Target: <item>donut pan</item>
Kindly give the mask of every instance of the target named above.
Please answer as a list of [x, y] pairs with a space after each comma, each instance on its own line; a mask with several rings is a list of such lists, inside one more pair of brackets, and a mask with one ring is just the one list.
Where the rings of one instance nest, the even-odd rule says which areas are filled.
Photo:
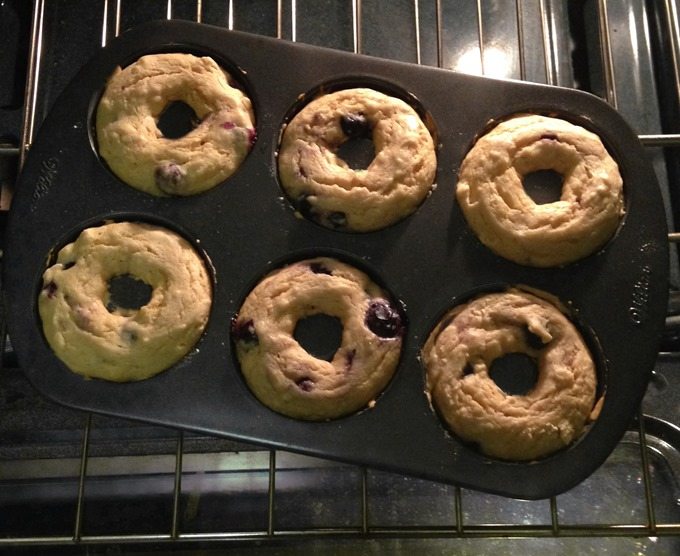
[[[582, 481], [607, 458], [635, 415], [655, 359], [666, 310], [668, 257], [664, 211], [655, 176], [635, 135], [615, 110], [596, 97], [578, 91], [513, 81], [485, 78], [303, 45], [181, 21], [159, 21], [135, 28], [100, 50], [64, 91], [41, 128], [27, 158], [12, 205], [5, 252], [4, 279], [10, 334], [22, 367], [37, 389], [53, 400], [71, 407], [181, 428], [421, 477], [514, 497], [536, 499], [558, 494]], [[568, 309], [594, 350], [604, 400], [599, 417], [575, 444], [537, 462], [513, 463], [485, 457], [447, 432], [426, 398], [419, 350], [440, 316], [458, 301], [481, 291], [494, 291], [513, 285], [524, 285], [555, 295]], [[36, 304], [42, 275], [51, 254], [75, 237], [83, 228], [110, 220], [137, 220], [159, 224], [182, 233], [210, 260], [214, 273], [214, 299], [206, 332], [192, 353], [174, 367], [144, 382], [118, 384], [84, 379], [70, 372], [53, 354], [43, 336]], [[408, 320], [402, 356], [394, 378], [372, 408], [329, 422], [303, 422], [276, 414], [256, 401], [241, 376], [230, 339], [230, 324], [247, 292], [266, 272], [285, 262], [316, 255], [336, 256], [370, 273], [402, 303]], [[526, 111], [561, 116], [598, 133], [619, 165], [625, 184], [626, 216], [615, 237], [598, 253], [563, 268], [535, 269], [508, 262], [485, 248], [468, 227], [455, 200], [456, 175], [463, 156], [490, 121]], [[346, 233], [323, 228], [298, 216], [278, 185], [275, 161], [281, 126], [306, 97], [323, 89], [367, 85], [413, 102], [432, 125], [438, 144], [437, 187], [415, 214], [384, 230], [365, 234]], [[253, 99], [257, 122], [257, 141], [245, 162], [231, 178], [208, 192], [187, 198], [155, 198], [122, 184], [98, 157], [91, 124], [104, 83], [117, 66], [129, 64], [143, 54], [175, 51], [211, 55], [235, 75]]]

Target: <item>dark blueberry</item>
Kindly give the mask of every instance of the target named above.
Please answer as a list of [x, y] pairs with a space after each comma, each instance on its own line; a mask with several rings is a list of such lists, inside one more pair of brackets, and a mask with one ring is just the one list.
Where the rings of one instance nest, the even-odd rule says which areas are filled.
[[310, 195], [306, 194], [301, 194], [296, 200], [295, 207], [296, 205], [297, 210], [301, 213], [303, 217], [310, 219], [314, 219], [315, 218], [313, 206], [309, 199]]
[[363, 114], [349, 114], [341, 117], [340, 121], [341, 129], [346, 136], [350, 138], [354, 138], [367, 137], [371, 131], [369, 122]]
[[183, 183], [185, 178], [185, 172], [181, 167], [174, 163], [170, 162], [161, 165], [156, 168], [154, 176], [156, 185], [165, 193], [170, 194], [176, 194]]
[[313, 389], [314, 385], [314, 383], [310, 378], [304, 377], [306, 378], [302, 378], [295, 381], [296, 386], [305, 392], [309, 392]]
[[347, 223], [347, 219], [345, 213], [340, 211], [331, 212], [328, 216], [328, 220], [333, 228], [342, 228], [346, 227]]
[[232, 323], [232, 334], [235, 340], [248, 344], [258, 344], [258, 339], [257, 334], [254, 326], [253, 319], [247, 320], [234, 320]]
[[52, 281], [50, 281], [44, 286], [43, 290], [45, 291], [48, 298], [53, 298], [58, 288], [56, 284]]
[[356, 350], [352, 349], [346, 353], [345, 360], [345, 369], [348, 373], [351, 369], [356, 355]]
[[385, 338], [393, 338], [399, 335], [403, 332], [403, 328], [400, 314], [387, 301], [379, 299], [371, 302], [366, 312], [365, 323], [370, 330], [378, 336]]
[[332, 275], [332, 271], [325, 266], [321, 263], [317, 262], [312, 262], [309, 266], [311, 271], [317, 274], [323, 274]]
[[463, 376], [468, 376], [474, 374], [474, 370], [473, 366], [469, 363], [466, 363], [465, 367], [463, 369]]
[[257, 139], [257, 131], [253, 128], [248, 128], [247, 131], [247, 136], [249, 147], [253, 146]]
[[550, 133], [546, 133], [541, 135], [540, 139], [551, 140], [555, 141], [558, 140], [558, 136], [554, 134]]
[[524, 328], [525, 341], [529, 347], [538, 350], [543, 349], [544, 345], [545, 345], [542, 340], [539, 336], [532, 332], [528, 328]]

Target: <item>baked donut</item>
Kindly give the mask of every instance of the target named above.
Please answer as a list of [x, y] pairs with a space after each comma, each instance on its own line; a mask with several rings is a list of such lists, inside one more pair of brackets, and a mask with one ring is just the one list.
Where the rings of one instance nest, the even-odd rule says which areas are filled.
[[[484, 295], [451, 310], [433, 330], [422, 350], [422, 358], [426, 371], [426, 390], [439, 415], [460, 439], [476, 443], [484, 454], [506, 460], [530, 460], [546, 456], [568, 445], [581, 435], [588, 420], [595, 417], [594, 405], [597, 379], [593, 359], [578, 331], [559, 309], [544, 299], [518, 290]], [[505, 355], [525, 354], [535, 361], [538, 372], [536, 384], [524, 395], [510, 395], [503, 391], [489, 375], [493, 362]]]
[[[250, 99], [238, 89], [230, 85], [230, 77], [211, 57], [198, 57], [188, 54], [171, 53], [144, 56], [124, 69], [118, 68], [110, 78], [97, 108], [96, 121], [97, 140], [99, 152], [110, 168], [121, 180], [133, 187], [157, 196], [174, 195], [183, 196], [195, 194], [210, 189], [230, 176], [241, 164], [251, 148], [255, 138], [254, 117]], [[200, 120], [200, 124], [184, 136], [175, 139], [165, 138], [156, 124], [166, 108], [176, 101], [182, 101], [191, 107]]]
[[[404, 325], [400, 312], [385, 292], [360, 270], [330, 258], [321, 257], [297, 262], [269, 273], [248, 295], [232, 325], [232, 335], [243, 375], [250, 389], [261, 402], [273, 410], [291, 417], [307, 420], [323, 420], [336, 418], [359, 410], [369, 405], [385, 387], [394, 373], [400, 355]], [[340, 346], [329, 361], [314, 357], [303, 348], [294, 337], [297, 323], [302, 319], [319, 313], [338, 318], [342, 324], [342, 338]]]
[[[37, 300], [45, 338], [55, 353], [73, 372], [89, 377], [121, 382], [146, 379], [168, 368], [187, 354], [197, 342], [207, 321], [212, 299], [211, 284], [204, 262], [185, 239], [166, 229], [143, 223], [120, 222], [84, 229], [75, 241], [60, 249], [55, 263], [44, 272], [42, 289]], [[117, 307], [109, 292], [110, 280], [123, 276], [142, 281], [152, 289], [149, 301], [138, 309]]]
[[[580, 259], [600, 249], [615, 234], [624, 212], [622, 181], [617, 165], [605, 148], [597, 135], [581, 127], [560, 119], [536, 115], [527, 115], [512, 118], [499, 124], [475, 143], [462, 162], [456, 191], [458, 201], [469, 224], [482, 242], [497, 254], [520, 264], [538, 267], [560, 266]], [[538, 170], [553, 170], [563, 176], [561, 198], [553, 203], [538, 204], [524, 191], [523, 177]]]
[[[435, 146], [430, 132], [413, 108], [401, 100], [367, 88], [355, 88], [338, 91], [316, 98], [295, 115], [284, 129], [278, 156], [278, 171], [281, 184], [288, 197], [302, 215], [326, 227], [348, 231], [365, 232], [384, 228], [412, 214], [432, 190], [436, 169]], [[372, 137], [375, 155], [366, 169], [352, 169], [338, 154], [338, 148], [349, 139]]]

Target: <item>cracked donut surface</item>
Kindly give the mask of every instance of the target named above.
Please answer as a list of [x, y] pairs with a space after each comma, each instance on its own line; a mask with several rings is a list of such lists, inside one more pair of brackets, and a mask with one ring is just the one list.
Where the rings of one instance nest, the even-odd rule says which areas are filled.
[[[240, 90], [230, 84], [230, 76], [212, 58], [180, 53], [169, 53], [144, 56], [132, 64], [122, 69], [118, 68], [110, 78], [97, 108], [96, 127], [98, 150], [112, 171], [128, 185], [156, 196], [176, 195], [181, 196], [192, 195], [212, 188], [232, 175], [241, 164], [250, 150], [256, 136], [251, 100]], [[175, 101], [182, 101], [192, 108], [200, 122], [184, 136], [177, 138], [165, 138], [157, 124], [165, 109]]]
[[[45, 271], [38, 303], [45, 338], [57, 356], [73, 371], [84, 376], [120, 382], [146, 379], [166, 369], [184, 357], [194, 346], [200, 337], [207, 321], [212, 299], [211, 283], [204, 262], [187, 241], [175, 233], [163, 228], [141, 223], [117, 222], [83, 230], [75, 241], [60, 249], [55, 263]], [[109, 281], [122, 275], [141, 281], [152, 288], [148, 302], [136, 309], [116, 307], [110, 302]]]
[[[294, 418], [309, 420], [333, 419], [366, 408], [385, 387], [393, 375], [400, 357], [404, 325], [400, 312], [387, 293], [361, 271], [336, 259], [320, 257], [296, 262], [271, 272], [249, 293], [232, 324], [232, 335], [241, 369], [249, 388], [262, 403], [275, 411]], [[338, 318], [342, 325], [341, 343], [329, 361], [311, 355], [294, 337], [296, 326], [301, 319], [317, 314]]]
[[[580, 259], [600, 249], [615, 234], [624, 213], [623, 185], [618, 166], [596, 134], [562, 119], [534, 115], [515, 117], [500, 123], [477, 141], [462, 161], [456, 192], [458, 201], [469, 225], [484, 244], [496, 253], [519, 264], [540, 267], [561, 266]], [[553, 170], [563, 177], [560, 200], [539, 205], [528, 195], [523, 186], [524, 175], [541, 170]]]
[[[530, 460], [546, 456], [569, 445], [580, 436], [589, 420], [596, 417], [595, 402], [597, 379], [593, 359], [583, 339], [575, 327], [556, 306], [540, 297], [514, 289], [507, 292], [484, 295], [449, 311], [431, 333], [422, 351], [422, 358], [426, 371], [426, 391], [438, 413], [454, 433], [463, 440], [477, 444], [482, 452], [490, 456], [510, 460]], [[536, 383], [523, 395], [511, 395], [502, 390], [490, 376], [489, 371], [494, 361], [510, 353], [525, 354], [534, 360], [538, 371]]]
[[[415, 110], [404, 101], [368, 88], [353, 88], [326, 94], [313, 100], [294, 116], [284, 129], [278, 156], [278, 169], [281, 185], [292, 202], [302, 215], [326, 227], [357, 232], [366, 232], [383, 228], [401, 220], [415, 211], [432, 190], [436, 171], [436, 153], [432, 136]], [[360, 138], [371, 139], [375, 155], [366, 168], [351, 168], [338, 153], [340, 146], [347, 141]]]

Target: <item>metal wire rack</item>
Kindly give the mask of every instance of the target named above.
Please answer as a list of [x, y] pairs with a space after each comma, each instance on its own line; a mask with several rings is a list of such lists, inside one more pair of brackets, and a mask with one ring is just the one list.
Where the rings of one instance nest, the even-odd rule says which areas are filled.
[[[680, 536], [680, 512], [674, 494], [670, 506], [659, 507], [659, 499], [668, 497], [658, 489], [660, 460], [680, 473], [680, 466], [671, 461], [678, 447], [669, 447], [668, 438], [648, 434], [647, 426], [651, 422], [643, 406], [634, 426], [621, 443], [621, 449], [632, 455], [633, 471], [637, 509], [615, 519], [574, 518], [569, 506], [589, 503], [580, 494], [570, 499], [569, 494], [526, 505], [496, 497], [481, 498], [461, 488], [428, 486], [422, 481], [391, 477], [397, 484], [403, 481], [436, 497], [446, 506], [445, 519], [419, 520], [417, 516], [390, 523], [372, 497], [384, 486], [385, 477], [364, 467], [349, 470], [354, 492], [335, 492], [353, 507], [350, 520], [301, 523], [281, 518], [288, 505], [281, 500], [289, 494], [288, 471], [307, 472], [333, 464], [272, 450], [264, 451], [246, 447], [212, 451], [213, 471], [255, 477], [264, 497], [260, 506], [262, 515], [255, 526], [230, 523], [203, 531], [187, 530], [183, 526], [191, 491], [186, 482], [203, 470], [199, 455], [186, 448], [192, 437], [180, 431], [166, 431], [175, 450], [150, 456], [98, 455], [91, 453], [96, 416], [83, 414], [79, 454], [62, 459], [76, 485], [70, 530], [63, 534], [44, 533], [36, 529], [26, 534], [0, 534], [0, 547], [108, 545], [122, 543], [145, 545], [174, 541], [176, 547], [217, 541], [237, 543], [314, 541], [324, 543], [358, 540], [384, 541], [426, 539], [452, 543], [464, 539], [555, 539], [564, 544], [568, 538], [648, 538], [641, 546], [651, 552], [659, 538]], [[89, 532], [86, 523], [91, 485], [95, 478], [120, 476], [132, 460], [140, 480], [163, 475], [173, 483], [164, 493], [169, 516], [166, 527], [143, 533]], [[457, 9], [471, 13], [476, 58], [472, 66], [477, 73], [489, 73], [494, 30], [486, 27], [489, 11], [498, 10], [497, 3], [485, 0], [457, 2], [415, 0], [394, 3], [409, 17], [411, 43], [403, 50], [406, 61], [448, 67], [447, 29]], [[536, 80], [555, 85], [573, 85], [564, 74], [564, 44], [559, 37], [559, 16], [564, 16], [566, 2], [546, 0], [517, 0], [501, 15], [514, 29], [516, 78]], [[281, 39], [304, 40], [311, 2], [288, 0], [249, 3], [230, 0], [217, 9], [209, 0], [184, 1], [153, 2], [152, 17], [179, 17], [239, 29], [239, 15], [246, 10], [263, 10], [273, 15], [268, 33]], [[618, 59], [612, 10], [630, 9], [630, 21], [647, 21], [649, 4], [630, 2], [614, 5], [604, 0], [589, 2], [597, 23], [599, 59], [591, 63], [601, 66], [599, 93], [615, 107], [635, 116], [636, 105], [623, 97], [621, 87], [626, 69]], [[58, 2], [34, 0], [23, 122], [19, 146], [0, 149], [0, 156], [16, 157], [21, 166], [42, 117], [39, 99], [46, 73], [44, 53], [49, 46], [45, 20]], [[359, 53], [383, 55], [367, 12], [376, 13], [389, 5], [385, 2], [352, 0], [332, 5], [347, 14], [349, 32], [340, 47]], [[668, 93], [675, 104], [680, 104], [680, 25], [677, 0], [664, 0], [655, 9], [657, 25], [662, 26], [671, 70], [669, 78], [674, 87]], [[123, 0], [104, 0], [87, 4], [87, 11], [97, 12], [102, 47], [135, 19], [127, 16], [136, 6]], [[47, 459], [0, 460], [0, 485], [23, 480], [29, 467], [33, 468], [32, 482], [47, 482], [55, 477]], [[664, 158], [662, 148], [674, 150], [680, 146], [679, 130], [663, 131], [658, 125], [641, 125], [640, 141], [650, 149], [650, 156]], [[497, 513], [497, 520], [485, 521], [468, 508], [508, 504], [514, 508], [510, 514]], [[671, 376], [679, 368], [672, 354], [661, 355]], [[671, 187], [665, 167], [662, 162], [660, 181]], [[611, 505], [624, 504], [618, 491], [612, 493]], [[680, 242], [680, 232], [669, 234], [670, 243]], [[662, 551], [678, 545], [660, 544]], [[533, 517], [521, 518], [521, 512], [529, 512]], [[6, 341], [3, 318], [2, 341]]]

